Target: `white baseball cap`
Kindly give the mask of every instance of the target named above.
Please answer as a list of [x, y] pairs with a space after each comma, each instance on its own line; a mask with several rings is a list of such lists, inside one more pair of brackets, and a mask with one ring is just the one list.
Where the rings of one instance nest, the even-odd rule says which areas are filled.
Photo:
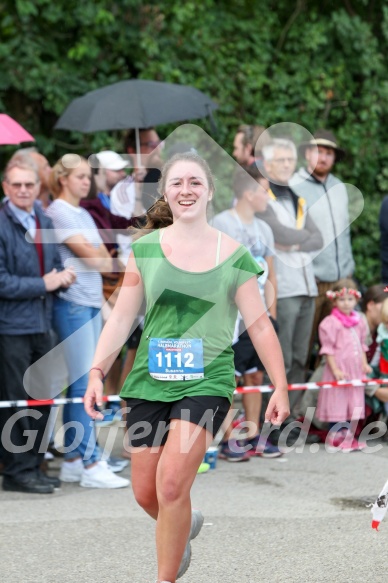
[[110, 170], [121, 170], [128, 166], [129, 161], [127, 161], [114, 151], [107, 150], [105, 151], [99, 152], [96, 156], [101, 167]]

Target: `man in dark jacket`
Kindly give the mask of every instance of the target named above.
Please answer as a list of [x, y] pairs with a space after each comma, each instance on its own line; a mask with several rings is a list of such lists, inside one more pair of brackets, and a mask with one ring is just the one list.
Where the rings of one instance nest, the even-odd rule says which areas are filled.
[[[59, 288], [70, 286], [76, 278], [72, 268], [63, 270], [56, 245], [46, 231], [54, 228], [51, 222], [44, 214], [39, 204], [35, 203], [40, 186], [37, 168], [32, 160], [16, 158], [9, 163], [4, 174], [3, 189], [7, 199], [0, 212], [0, 401], [48, 398], [46, 389], [50, 384], [49, 374], [27, 373], [30, 366], [52, 349], [51, 332], [52, 293]], [[45, 450], [42, 442], [49, 414], [49, 406], [43, 406], [36, 409], [8, 407], [0, 409], [1, 455], [4, 465], [3, 490], [36, 493], [52, 493], [60, 480], [56, 478], [50, 478], [40, 470]], [[29, 380], [29, 393], [24, 387], [24, 379]], [[32, 396], [30, 387], [34, 387]]]

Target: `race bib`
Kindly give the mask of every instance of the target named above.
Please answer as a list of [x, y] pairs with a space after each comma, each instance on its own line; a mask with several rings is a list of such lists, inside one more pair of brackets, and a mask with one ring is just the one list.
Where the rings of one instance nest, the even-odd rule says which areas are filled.
[[179, 339], [151, 338], [149, 344], [149, 374], [157, 380], [168, 381], [190, 380], [204, 378], [203, 349], [202, 339]]

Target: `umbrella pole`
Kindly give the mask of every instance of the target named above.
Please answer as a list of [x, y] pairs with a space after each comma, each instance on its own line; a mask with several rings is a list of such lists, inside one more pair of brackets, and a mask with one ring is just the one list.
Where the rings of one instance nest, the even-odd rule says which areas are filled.
[[140, 143], [139, 132], [139, 128], [135, 128], [136, 149], [137, 167], [137, 168], [141, 168], [142, 166], [141, 156], [140, 149]]

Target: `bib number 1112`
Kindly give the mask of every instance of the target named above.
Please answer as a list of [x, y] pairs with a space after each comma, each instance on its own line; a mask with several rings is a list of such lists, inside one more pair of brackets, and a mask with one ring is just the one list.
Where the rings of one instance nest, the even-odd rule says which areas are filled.
[[[169, 353], [157, 352], [156, 356], [159, 368], [163, 367], [164, 363], [163, 362], [163, 357], [165, 360], [165, 364], [169, 369], [175, 366], [178, 368], [184, 367], [185, 368], [194, 368], [194, 354], [189, 352], [184, 354], [180, 353]], [[183, 364], [182, 361], [182, 357], [183, 355]], [[172, 360], [175, 359], [175, 362]]]
[[152, 377], [158, 380], [165, 381], [189, 381], [204, 378], [204, 365], [203, 344], [202, 339], [192, 338], [188, 339], [180, 338], [149, 338], [148, 362], [149, 372]]

